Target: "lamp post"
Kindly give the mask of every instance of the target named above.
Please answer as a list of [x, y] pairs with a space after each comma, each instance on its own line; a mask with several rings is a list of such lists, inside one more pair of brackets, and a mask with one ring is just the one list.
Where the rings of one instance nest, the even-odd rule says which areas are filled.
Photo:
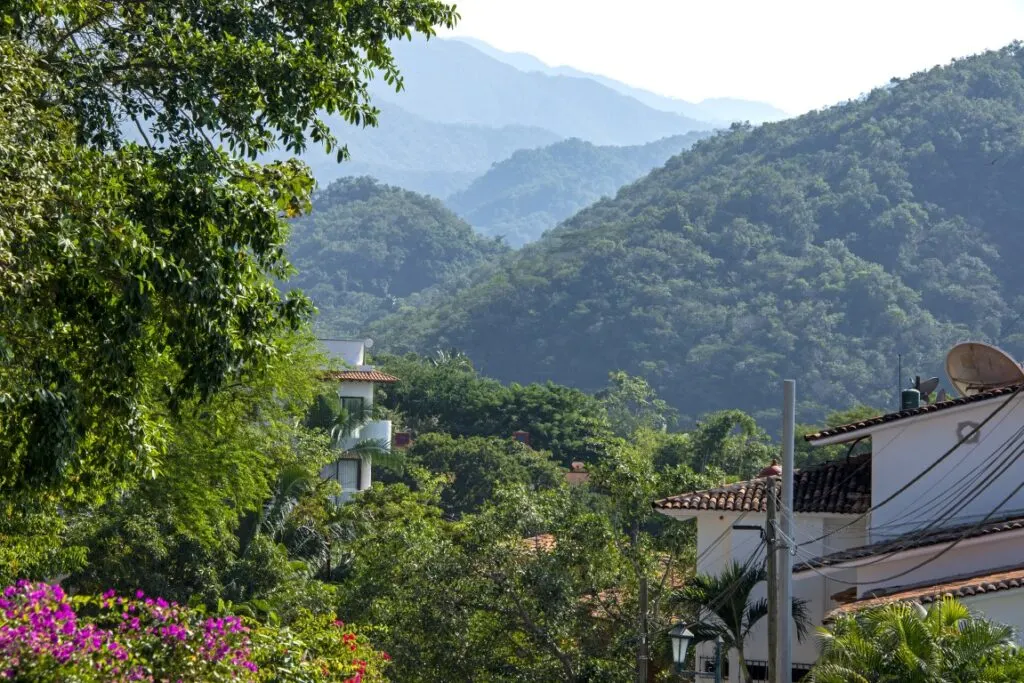
[[721, 683], [722, 657], [723, 638], [719, 635], [715, 640], [715, 670], [713, 674], [697, 671], [688, 671], [683, 669], [688, 649], [692, 642], [694, 637], [693, 633], [682, 623], [677, 623], [669, 632], [672, 645], [672, 655], [676, 673], [686, 676], [701, 677], [713, 677], [716, 683]]

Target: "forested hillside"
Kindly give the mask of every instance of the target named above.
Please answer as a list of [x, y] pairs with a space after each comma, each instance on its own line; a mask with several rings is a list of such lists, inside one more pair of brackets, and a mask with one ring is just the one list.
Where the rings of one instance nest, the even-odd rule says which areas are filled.
[[500, 271], [442, 305], [401, 315], [379, 325], [377, 337], [396, 349], [455, 346], [469, 353], [485, 373], [504, 379], [549, 379], [586, 388], [599, 387], [611, 367], [641, 373], [687, 417], [729, 406], [763, 415], [775, 411], [779, 379], [790, 375], [799, 381], [801, 409], [808, 418], [826, 406], [894, 403], [897, 353], [904, 353], [904, 368], [938, 374], [943, 353], [959, 337], [993, 340], [1019, 354], [1024, 347], [1021, 246], [1024, 168], [1024, 51], [1015, 46], [958, 61], [877, 90], [859, 100], [783, 122], [752, 128], [740, 126], [701, 143], [611, 199], [596, 203], [518, 254]]
[[444, 123], [470, 123], [495, 127], [517, 125], [541, 128], [555, 132], [562, 138], [578, 137], [597, 144], [640, 144], [693, 130], [710, 129], [713, 124], [653, 108], [592, 79], [525, 72], [495, 59], [463, 42], [448, 40], [393, 41], [391, 47], [396, 57], [403, 65], [404, 90], [398, 95], [384, 82], [377, 82], [372, 94], [380, 102], [400, 101], [403, 107], [421, 117]]
[[320, 310], [315, 324], [319, 333], [339, 336], [359, 334], [370, 321], [378, 319], [407, 298], [442, 283], [452, 283], [469, 272], [471, 268], [508, 250], [501, 242], [481, 237], [437, 200], [402, 189], [380, 184], [370, 178], [346, 178], [336, 182], [314, 196], [312, 214], [293, 221], [288, 253], [299, 273], [288, 282], [288, 287], [302, 288]]
[[509, 158], [494, 165], [487, 173], [473, 181], [467, 188], [449, 197], [446, 204], [485, 234], [503, 236], [508, 243], [517, 246], [536, 240], [544, 231], [604, 196], [611, 196], [621, 187], [635, 180], [710, 133], [700, 131], [667, 138], [639, 146], [597, 146], [579, 139], [571, 139], [542, 148], [518, 151]]

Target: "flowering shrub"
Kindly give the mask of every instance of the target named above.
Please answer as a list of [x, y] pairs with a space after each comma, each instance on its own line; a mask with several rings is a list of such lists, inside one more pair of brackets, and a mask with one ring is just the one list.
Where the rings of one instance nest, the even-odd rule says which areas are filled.
[[0, 680], [41, 682], [54, 681], [96, 682], [103, 681], [271, 681], [370, 683], [385, 680], [380, 672], [388, 655], [373, 651], [362, 637], [339, 622], [319, 617], [302, 617], [291, 627], [268, 626], [230, 615], [207, 616], [203, 612], [138, 593], [131, 599], [108, 592], [100, 596], [67, 596], [59, 586], [21, 581], [5, 589], [0, 600]]

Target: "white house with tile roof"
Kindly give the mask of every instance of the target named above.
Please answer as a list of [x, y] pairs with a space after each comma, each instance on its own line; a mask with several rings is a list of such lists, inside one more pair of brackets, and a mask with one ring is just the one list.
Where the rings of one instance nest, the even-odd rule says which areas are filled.
[[[761, 532], [751, 529], [735, 529], [735, 525], [764, 527], [767, 510], [767, 493], [772, 488], [781, 496], [780, 468], [766, 468], [763, 477], [714, 489], [683, 494], [655, 502], [653, 507], [661, 513], [680, 520], [695, 519], [697, 523], [697, 572], [716, 575], [732, 562], [747, 563], [755, 552], [763, 559]], [[797, 471], [794, 478], [794, 531], [797, 538], [818, 539], [804, 548], [811, 553], [824, 554], [863, 545], [867, 526], [861, 516], [871, 506], [871, 455], [862, 455]], [[794, 584], [794, 597], [805, 600], [812, 619], [820, 623], [825, 614], [835, 608], [829, 595], [844, 588], [823, 577]], [[745, 643], [746, 666], [756, 681], [766, 680], [768, 652], [766, 621], [761, 621]], [[799, 681], [817, 658], [817, 643], [812, 637], [798, 643], [794, 630], [793, 679]], [[697, 667], [709, 672], [713, 669], [713, 643], [697, 647]], [[734, 650], [725, 666], [724, 681], [740, 681], [738, 655]], [[754, 600], [765, 597], [766, 591], [763, 583], [755, 591]]]
[[[362, 340], [347, 340], [321, 339], [329, 356], [344, 363], [347, 368], [324, 373], [326, 379], [337, 382], [338, 392], [343, 407], [352, 414], [369, 413], [373, 407], [375, 387], [379, 384], [389, 384], [398, 381], [396, 377], [380, 372], [370, 365], [365, 365], [366, 342]], [[337, 445], [342, 454], [336, 461], [325, 466], [321, 471], [321, 476], [338, 482], [343, 490], [338, 502], [348, 501], [355, 493], [370, 487], [372, 480], [372, 456], [366, 454], [358, 455], [351, 452], [355, 445], [366, 442], [372, 442], [382, 449], [390, 451], [392, 439], [392, 424], [390, 420], [369, 420], [360, 425], [347, 437], [341, 440]]]
[[[1024, 546], [1024, 384], [973, 392], [969, 395], [824, 430], [804, 437], [811, 445], [870, 443], [871, 453], [794, 473], [794, 596], [807, 600], [813, 624], [820, 625], [839, 612], [850, 612], [891, 601], [912, 600], [927, 604], [944, 595], [955, 595], [983, 616], [1014, 626], [1024, 636]], [[766, 510], [764, 487], [778, 484], [775, 476], [672, 497], [653, 504], [659, 512], [678, 519], [697, 519], [698, 572], [717, 573], [730, 560], [746, 561], [760, 541], [758, 532], [731, 528], [736, 524], [764, 526]], [[762, 623], [746, 644], [747, 660], [767, 660], [766, 627]], [[808, 666], [818, 657], [815, 639], [799, 644], [794, 637], [794, 680], [798, 680], [797, 662]], [[737, 681], [737, 662], [732, 652], [728, 680]], [[706, 645], [697, 655], [708, 658], [712, 648]]]

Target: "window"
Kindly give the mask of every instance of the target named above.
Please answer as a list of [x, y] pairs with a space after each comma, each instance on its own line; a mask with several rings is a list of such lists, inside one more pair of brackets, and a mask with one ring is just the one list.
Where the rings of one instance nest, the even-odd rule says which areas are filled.
[[363, 397], [351, 397], [341, 396], [341, 406], [350, 419], [354, 418], [361, 419], [363, 415], [365, 402]]
[[336, 462], [337, 472], [336, 479], [341, 486], [343, 495], [353, 493], [359, 490], [360, 468], [360, 461], [356, 459], [341, 459]]

